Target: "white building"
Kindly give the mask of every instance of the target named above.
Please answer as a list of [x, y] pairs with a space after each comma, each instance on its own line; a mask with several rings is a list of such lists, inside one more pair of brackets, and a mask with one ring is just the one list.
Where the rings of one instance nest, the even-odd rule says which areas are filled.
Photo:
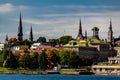
[[3, 50], [5, 48], [5, 44], [1, 43], [0, 46], [0, 50]]
[[33, 43], [30, 48], [32, 50], [36, 50], [38, 46], [39, 46], [43, 45], [40, 43]]

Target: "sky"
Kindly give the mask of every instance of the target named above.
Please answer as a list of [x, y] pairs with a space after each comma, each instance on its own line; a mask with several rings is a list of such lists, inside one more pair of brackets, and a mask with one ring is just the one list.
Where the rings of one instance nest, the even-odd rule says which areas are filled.
[[0, 0], [0, 42], [4, 42], [5, 41], [6, 33], [8, 36], [8, 38], [15, 37], [17, 38], [18, 27], [19, 23], [19, 19], [20, 11], [22, 16], [23, 34], [23, 38], [25, 39], [29, 39], [30, 28], [32, 25], [33, 30], [34, 40], [38, 39], [40, 36], [45, 37], [48, 39], [57, 38], [64, 35], [70, 35], [74, 38], [76, 38], [78, 32], [79, 24], [80, 19], [81, 19], [82, 25], [83, 36], [85, 32], [87, 29], [88, 36], [92, 36], [92, 31], [90, 30], [94, 27], [98, 27], [99, 29], [99, 35], [101, 39], [106, 39], [107, 37], [108, 28], [110, 24], [110, 18], [111, 18], [113, 30], [113, 33], [114, 37], [119, 37], [120, 35], [120, 0]]

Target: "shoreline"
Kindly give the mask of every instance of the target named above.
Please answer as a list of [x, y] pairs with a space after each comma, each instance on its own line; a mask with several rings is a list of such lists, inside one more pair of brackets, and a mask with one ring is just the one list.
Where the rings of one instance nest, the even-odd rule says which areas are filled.
[[[54, 71], [48, 70], [44, 71], [38, 70], [23, 70], [25, 71], [21, 70], [12, 70], [8, 71], [0, 71], [0, 74], [29, 74], [27, 75], [31, 74], [29, 75], [34, 74], [60, 74], [71, 75], [89, 75], [89, 73], [85, 74], [87, 73], [84, 74], [84, 71], [82, 74], [78, 71], [68, 71], [70, 70], [66, 71]], [[92, 75], [94, 75], [93, 73]], [[91, 75], [91, 74], [90, 73], [90, 75]]]
[[45, 71], [46, 72], [35, 72], [37, 71], [29, 72], [17, 72], [12, 71], [8, 72], [0, 72], [0, 74], [61, 74], [74, 75], [79, 75], [79, 72], [54, 72], [56, 73], [52, 72], [54, 73], [49, 73]]
[[62, 69], [59, 71], [47, 69], [48, 70], [43, 70], [37, 69], [33, 70], [20, 68], [16, 69], [4, 68], [0, 68], [0, 74], [62, 74], [75, 75], [84, 75], [85, 74], [86, 75], [91, 74], [91, 71], [85, 70], [81, 69], [83, 70], [79, 69]]

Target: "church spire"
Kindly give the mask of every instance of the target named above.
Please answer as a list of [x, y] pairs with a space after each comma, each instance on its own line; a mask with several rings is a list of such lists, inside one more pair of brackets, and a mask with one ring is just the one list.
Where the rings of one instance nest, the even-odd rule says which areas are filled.
[[79, 29], [77, 39], [79, 39], [83, 38], [82, 29], [81, 23], [81, 19], [80, 18]]
[[110, 19], [110, 23], [109, 30], [112, 31], [112, 26], [111, 17]]
[[5, 43], [8, 43], [8, 35], [6, 33]]
[[23, 36], [22, 27], [22, 20], [21, 13], [20, 11], [20, 16], [18, 29], [18, 40], [21, 41], [23, 40]]
[[87, 29], [85, 32], [85, 36], [87, 39]]
[[30, 33], [29, 40], [32, 41], [33, 41], [33, 36], [32, 27], [32, 25], [30, 29]]
[[113, 40], [113, 36], [112, 25], [111, 18], [110, 20], [110, 24], [108, 34], [108, 42], [110, 42], [110, 44]]

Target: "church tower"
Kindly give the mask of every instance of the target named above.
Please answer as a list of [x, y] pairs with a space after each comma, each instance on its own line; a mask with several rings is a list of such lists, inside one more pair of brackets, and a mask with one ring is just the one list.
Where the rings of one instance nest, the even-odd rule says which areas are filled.
[[93, 37], [94, 37], [98, 39], [99, 39], [99, 28], [97, 27], [93, 27], [92, 29], [93, 33]]
[[79, 29], [77, 39], [82, 39], [83, 38], [82, 29], [81, 23], [81, 19], [80, 18]]
[[33, 41], [33, 36], [32, 27], [32, 25], [30, 29], [30, 33], [29, 40], [32, 41]]
[[21, 41], [23, 40], [23, 36], [22, 25], [22, 21], [21, 14], [20, 12], [20, 17], [18, 29], [18, 33], [17, 37], [18, 35], [18, 40]]
[[113, 36], [112, 25], [111, 18], [110, 20], [110, 24], [108, 32], [108, 41], [110, 44], [113, 40]]

